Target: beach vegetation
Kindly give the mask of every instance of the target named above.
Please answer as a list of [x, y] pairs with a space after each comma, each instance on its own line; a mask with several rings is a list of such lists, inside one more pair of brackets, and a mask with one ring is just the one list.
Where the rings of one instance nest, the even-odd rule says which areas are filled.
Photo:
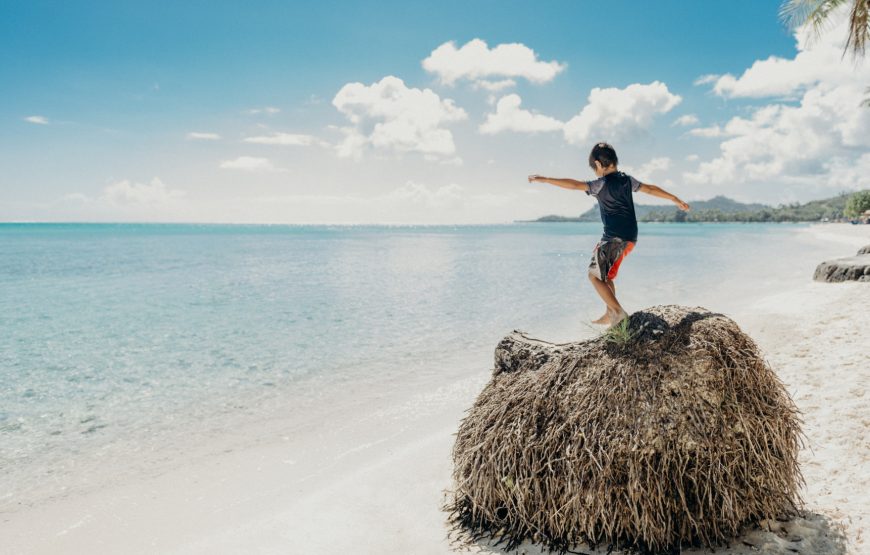
[[870, 210], [870, 189], [852, 194], [847, 201], [844, 212], [847, 217], [854, 218], [862, 215], [865, 211]]

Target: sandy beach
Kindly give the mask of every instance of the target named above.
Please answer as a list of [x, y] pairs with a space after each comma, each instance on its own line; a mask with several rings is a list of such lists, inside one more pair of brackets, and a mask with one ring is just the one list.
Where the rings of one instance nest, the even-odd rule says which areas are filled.
[[[471, 368], [480, 361], [469, 361], [469, 377], [433, 388], [413, 383], [400, 389], [369, 389], [354, 396], [319, 400], [319, 409], [301, 408], [286, 417], [231, 431], [202, 445], [193, 438], [188, 450], [155, 472], [0, 515], [0, 544], [4, 553], [40, 554], [57, 553], [397, 553], [442, 554], [451, 552], [441, 506], [445, 488], [450, 488], [452, 433], [488, 377], [489, 367]], [[707, 306], [731, 316], [758, 343], [802, 412], [807, 443], [801, 454], [807, 517], [790, 523], [770, 523], [771, 530], [754, 530], [721, 553], [870, 553], [866, 530], [870, 513], [870, 414], [866, 396], [870, 383], [870, 283], [813, 283], [809, 273], [805, 285], [754, 301], [749, 307]], [[830, 242], [830, 258], [853, 255], [858, 248], [870, 243], [870, 227], [832, 224], [800, 230]], [[482, 545], [482, 552], [501, 552]]]

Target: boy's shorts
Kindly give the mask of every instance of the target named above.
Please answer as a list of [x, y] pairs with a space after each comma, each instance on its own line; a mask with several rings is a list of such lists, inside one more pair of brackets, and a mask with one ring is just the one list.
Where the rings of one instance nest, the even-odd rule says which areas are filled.
[[622, 261], [631, 251], [636, 243], [618, 238], [611, 238], [613, 239], [602, 240], [598, 242], [594, 249], [588, 272], [604, 281], [615, 279]]

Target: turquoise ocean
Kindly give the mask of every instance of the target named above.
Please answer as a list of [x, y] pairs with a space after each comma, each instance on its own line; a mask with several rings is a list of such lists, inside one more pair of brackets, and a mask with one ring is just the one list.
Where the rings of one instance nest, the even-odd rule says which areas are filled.
[[[435, 384], [490, 370], [493, 349], [500, 338], [515, 328], [556, 342], [588, 337], [600, 330], [585, 323], [604, 312], [585, 276], [591, 250], [602, 230], [598, 223], [520, 223], [499, 225], [439, 226], [319, 226], [108, 224], [0, 224], [0, 513], [75, 489], [77, 476], [95, 476], [113, 460], [167, 456], [164, 448], [232, 428], [235, 423], [273, 417], [343, 390], [352, 391], [387, 383]], [[809, 281], [817, 261], [830, 256], [831, 248], [794, 224], [642, 224], [638, 244], [621, 268], [616, 290], [629, 312], [654, 304], [684, 304], [726, 311], [777, 291]]]

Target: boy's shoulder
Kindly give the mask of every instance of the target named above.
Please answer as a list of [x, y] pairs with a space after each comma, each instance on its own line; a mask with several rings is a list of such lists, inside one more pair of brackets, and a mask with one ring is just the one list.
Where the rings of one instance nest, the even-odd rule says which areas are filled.
[[587, 182], [588, 187], [587, 194], [595, 196], [609, 183], [612, 183], [611, 187], [615, 185], [621, 187], [626, 184], [630, 184], [631, 189], [634, 193], [639, 190], [641, 184], [639, 180], [620, 170], [618, 170], [595, 179], [595, 180]]

